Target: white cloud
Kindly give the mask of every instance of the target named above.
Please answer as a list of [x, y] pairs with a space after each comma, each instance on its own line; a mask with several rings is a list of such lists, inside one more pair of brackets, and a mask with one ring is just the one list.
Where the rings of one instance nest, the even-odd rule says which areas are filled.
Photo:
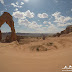
[[13, 12], [12, 16], [16, 17], [14, 18], [18, 18], [22, 19], [26, 18], [25, 15], [25, 13], [24, 12], [16, 11], [17, 12]]
[[17, 29], [16, 33], [33, 33], [31, 31], [25, 30], [20, 30], [22, 29], [18, 30]]
[[29, 0], [22, 0], [25, 2], [29, 2]]
[[60, 16], [61, 12], [56, 12], [53, 14], [51, 15], [54, 16], [56, 20], [59, 16]]
[[16, 3], [12, 3], [10, 4], [14, 7], [22, 8], [23, 7], [18, 5], [19, 3], [17, 1]]
[[49, 19], [49, 22], [53, 17], [52, 15]]
[[43, 24], [47, 24], [49, 22], [45, 21], [44, 20]]
[[16, 8], [15, 11], [18, 11], [18, 8]]
[[26, 17], [31, 18], [35, 17], [34, 16], [34, 13], [32, 12], [30, 12], [30, 10], [25, 11], [27, 12], [21, 12], [19, 11], [13, 12], [12, 16], [14, 16], [16, 18], [25, 19]]
[[48, 18], [48, 14], [44, 13], [40, 14], [40, 12], [37, 16], [40, 18]]
[[16, 2], [16, 6], [17, 5], [20, 3]]
[[71, 10], [72, 12], [72, 9]]
[[[61, 12], [55, 12], [54, 14], [51, 15], [55, 17], [55, 21], [54, 22], [57, 23], [60, 26], [61, 23], [61, 26], [66, 26], [68, 22], [72, 20], [72, 18], [68, 16], [67, 17], [61, 15]], [[63, 24], [63, 25], [62, 25]], [[64, 25], [65, 24], [65, 25]]]
[[26, 19], [25, 20], [19, 19], [18, 21], [19, 25], [23, 25], [29, 28], [37, 30], [41, 29], [42, 25], [37, 24], [35, 21], [33, 21], [31, 22]]
[[47, 26], [49, 25], [44, 25]]
[[34, 13], [32, 12], [29, 11], [31, 10], [27, 10], [25, 13], [26, 17], [33, 18], [34, 17]]
[[0, 12], [2, 15], [4, 11], [4, 10]]
[[7, 10], [7, 8], [4, 9]]
[[57, 32], [55, 31], [57, 27], [55, 27], [52, 23], [48, 28], [52, 33], [54, 31]]
[[25, 20], [19, 19], [18, 21], [19, 25], [29, 26], [28, 25], [32, 23], [30, 22], [26, 19]]
[[50, 25], [44, 25], [47, 27], [44, 29], [45, 33], [56, 33], [60, 31], [60, 28], [59, 28], [55, 25], [50, 22], [47, 23]]
[[19, 19], [18, 21], [19, 25], [23, 25], [31, 29], [33, 29], [33, 32], [36, 33], [55, 33], [60, 31], [60, 28], [59, 28], [50, 22], [52, 24], [48, 25], [42, 26], [44, 25], [40, 25], [35, 21], [33, 21], [31, 22], [26, 19], [22, 20], [24, 19]]
[[38, 21], [40, 21], [39, 19]]
[[24, 2], [21, 2], [21, 5], [24, 5]]
[[54, 33], [59, 32], [59, 27], [58, 29], [55, 25], [51, 24], [48, 26], [49, 25], [45, 25], [45, 27], [42, 25], [37, 24], [37, 22], [33, 21], [31, 22], [26, 19], [23, 20], [21, 19], [18, 20], [19, 25], [23, 25], [31, 29], [34, 29], [35, 30], [34, 33], [47, 33], [45, 32], [50, 33]]
[[43, 26], [38, 24], [34, 21], [32, 23], [28, 25], [29, 28], [36, 29], [37, 30], [41, 27]]
[[58, 3], [58, 0], [55, 0], [56, 3]]
[[42, 29], [46, 29], [48, 27], [42, 27]]
[[4, 0], [0, 0], [1, 3], [4, 4]]
[[50, 27], [49, 25], [47, 31], [50, 33], [55, 33], [59, 32], [59, 28], [50, 22]]
[[47, 23], [51, 25], [51, 22], [49, 22]]
[[66, 17], [61, 15], [61, 12], [56, 12], [53, 14], [51, 15], [55, 17], [55, 21], [53, 22], [61, 23], [65, 23], [69, 21], [70, 20], [72, 20], [72, 18], [70, 17]]
[[58, 23], [58, 26], [62, 27], [70, 25], [72, 25], [72, 23], [68, 23], [62, 24]]

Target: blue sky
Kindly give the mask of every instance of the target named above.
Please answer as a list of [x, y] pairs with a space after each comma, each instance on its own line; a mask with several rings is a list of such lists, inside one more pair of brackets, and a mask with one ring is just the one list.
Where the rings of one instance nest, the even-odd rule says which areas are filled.
[[[54, 33], [59, 32], [65, 29], [67, 27], [65, 26], [72, 25], [72, 0], [0, 0], [0, 14], [1, 16], [3, 12], [9, 12], [13, 17], [13, 18], [15, 25], [16, 32], [27, 33]], [[9, 32], [11, 31], [9, 27], [6, 23], [4, 23], [1, 28], [2, 32]]]

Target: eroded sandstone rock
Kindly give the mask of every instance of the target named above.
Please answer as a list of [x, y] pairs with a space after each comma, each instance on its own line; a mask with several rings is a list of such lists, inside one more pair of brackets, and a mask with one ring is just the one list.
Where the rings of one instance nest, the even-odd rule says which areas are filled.
[[65, 30], [61, 31], [61, 32], [54, 35], [54, 37], [58, 36], [59, 38], [60, 35], [67, 34], [71, 32], [72, 32], [72, 25], [68, 25], [70, 26], [67, 26]]
[[[11, 41], [15, 41], [17, 39], [14, 26], [14, 22], [12, 17], [8, 12], [4, 12], [0, 17], [0, 29], [2, 25], [6, 22], [8, 24], [11, 29]], [[2, 35], [0, 30], [0, 41], [2, 39]]]

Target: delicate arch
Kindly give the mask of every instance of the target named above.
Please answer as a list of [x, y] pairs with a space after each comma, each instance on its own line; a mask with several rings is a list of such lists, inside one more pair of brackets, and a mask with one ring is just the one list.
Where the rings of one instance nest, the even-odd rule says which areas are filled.
[[[0, 29], [2, 25], [6, 22], [9, 26], [11, 29], [11, 41], [15, 41], [17, 39], [14, 26], [14, 22], [12, 17], [8, 12], [4, 12], [0, 17]], [[1, 30], [0, 31], [0, 42], [2, 38]]]

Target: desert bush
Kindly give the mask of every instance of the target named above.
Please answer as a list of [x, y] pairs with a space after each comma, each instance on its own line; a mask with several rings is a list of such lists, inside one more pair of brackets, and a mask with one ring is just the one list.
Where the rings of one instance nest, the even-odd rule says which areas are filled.
[[36, 45], [38, 46], [32, 46], [30, 49], [30, 50], [35, 51], [47, 51], [47, 47], [46, 49], [45, 47], [41, 45]]
[[51, 42], [47, 43], [47, 46], [52, 46], [53, 44], [54, 43]]
[[5, 41], [5, 42], [10, 43], [11, 41], [11, 36], [7, 35]]
[[47, 39], [46, 38], [45, 34], [44, 36], [43, 34], [43, 40]]
[[54, 34], [53, 37], [56, 37], [56, 34]]
[[36, 38], [39, 39], [39, 37]]
[[17, 36], [17, 40], [18, 42], [22, 39], [24, 39], [24, 37], [22, 36]]

